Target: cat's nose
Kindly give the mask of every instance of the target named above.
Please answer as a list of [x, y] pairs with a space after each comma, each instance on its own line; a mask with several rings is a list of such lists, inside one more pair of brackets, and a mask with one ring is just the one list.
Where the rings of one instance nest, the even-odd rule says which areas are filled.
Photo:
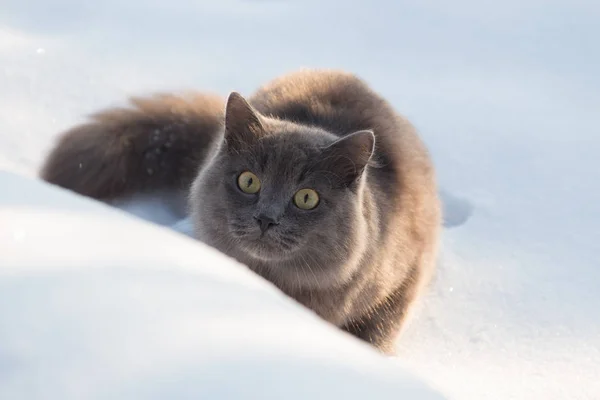
[[260, 228], [263, 233], [273, 226], [278, 224], [279, 223], [274, 217], [264, 214], [258, 214], [260, 215], [253, 217], [256, 219], [260, 226]]

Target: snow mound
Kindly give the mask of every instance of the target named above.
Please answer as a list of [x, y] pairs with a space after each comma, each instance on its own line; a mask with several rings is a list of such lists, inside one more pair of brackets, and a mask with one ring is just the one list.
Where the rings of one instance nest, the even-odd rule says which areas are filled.
[[0, 172], [0, 399], [44, 399], [308, 399], [325, 398], [364, 399], [438, 399], [442, 397], [403, 371], [399, 361], [383, 357], [367, 346], [323, 322], [310, 312], [291, 301], [270, 284], [237, 263], [214, 250], [173, 231], [132, 217], [121, 211], [29, 178]]

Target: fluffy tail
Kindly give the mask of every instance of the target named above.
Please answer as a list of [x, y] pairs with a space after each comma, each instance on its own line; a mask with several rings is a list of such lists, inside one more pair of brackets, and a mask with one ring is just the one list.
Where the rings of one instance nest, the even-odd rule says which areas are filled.
[[187, 190], [221, 130], [224, 119], [224, 99], [216, 95], [195, 94], [187, 97], [179, 97], [171, 95], [159, 95], [152, 97], [131, 99], [132, 107], [109, 109], [93, 115], [90, 121], [63, 133], [43, 164], [40, 175], [43, 180], [95, 199], [106, 200], [141, 192], [160, 190]]

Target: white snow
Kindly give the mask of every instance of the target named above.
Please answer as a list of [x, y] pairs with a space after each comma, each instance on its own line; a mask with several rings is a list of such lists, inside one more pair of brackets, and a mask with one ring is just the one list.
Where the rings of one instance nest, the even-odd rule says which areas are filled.
[[7, 399], [239, 399], [299, 399], [343, 396], [350, 399], [363, 399], [369, 396], [385, 399], [397, 399], [399, 395], [417, 399], [443, 399], [438, 394], [403, 371], [393, 360], [382, 357], [366, 345], [326, 324], [239, 264], [202, 244], [158, 226], [143, 222], [122, 212], [33, 180], [2, 172], [0, 180], [0, 197], [0, 399]]
[[[124, 102], [126, 95], [193, 88], [248, 93], [268, 79], [301, 66], [340, 67], [359, 73], [417, 125], [433, 155], [447, 212], [442, 255], [436, 281], [399, 344], [401, 363], [451, 399], [600, 399], [600, 290], [600, 266], [597, 259], [600, 217], [600, 129], [598, 123], [600, 100], [599, 3], [585, 0], [428, 1], [419, 0], [366, 2], [350, 1], [241, 1], [100, 2], [3, 0], [0, 16], [0, 168], [32, 176], [55, 134], [100, 107]], [[116, 338], [144, 330], [151, 317], [133, 317], [148, 310], [134, 302], [151, 300], [166, 324], [178, 325], [164, 310], [179, 310], [187, 316], [195, 311], [172, 305], [178, 298], [128, 297], [133, 275], [157, 293], [160, 279], [141, 273], [124, 260], [126, 272], [93, 272], [103, 277], [53, 270], [51, 277], [33, 269], [25, 280], [3, 281], [1, 318], [11, 318], [16, 326], [27, 310], [43, 310], [43, 299], [52, 297], [45, 320], [27, 322], [53, 327], [51, 332], [38, 331], [41, 351], [50, 359], [67, 346], [66, 337], [85, 335], [75, 346], [101, 341], [107, 353], [86, 353], [62, 364], [67, 375], [87, 357], [114, 362], [113, 354], [124, 353], [122, 370], [97, 375], [112, 379], [151, 364], [150, 358], [175, 357], [176, 349], [159, 347], [169, 332], [157, 330], [129, 354]], [[146, 229], [120, 218], [76, 226], [51, 222], [73, 217], [56, 212], [49, 193], [9, 220], [18, 224], [10, 242], [27, 239], [35, 227], [53, 235], [54, 250], [36, 242], [23, 256], [70, 263], [70, 253], [85, 257], [71, 263], [102, 263], [88, 258], [108, 247], [107, 260], [130, 246], [142, 246], [147, 253], [126, 256], [167, 267], [175, 256], [178, 270], [191, 261], [177, 252], [187, 239], [162, 231], [160, 237], [171, 237], [156, 255], [155, 232], [149, 233], [147, 247], [140, 243]], [[122, 248], [97, 245], [91, 236], [68, 231], [69, 226], [97, 230], [96, 223], [107, 230], [115, 223], [123, 235], [137, 240], [122, 240]], [[102, 317], [135, 321], [135, 332], [118, 328], [110, 338], [103, 338], [82, 310], [96, 310]], [[168, 225], [180, 218], [147, 202], [124, 207], [135, 214]], [[94, 282], [128, 303], [122, 310], [98, 302], [104, 298], [92, 289]], [[72, 295], [82, 296], [81, 310], [68, 309], [65, 299]], [[247, 296], [248, 308], [231, 307], [232, 317], [249, 315], [253, 296]], [[157, 353], [141, 360], [138, 349], [157, 347]], [[18, 366], [0, 362], [0, 377]], [[68, 382], [40, 373], [46, 384]], [[357, 365], [337, 355], [334, 365]], [[184, 390], [187, 384], [174, 383], [164, 390]], [[2, 198], [14, 189], [4, 184], [0, 189]], [[67, 234], [78, 239], [70, 244], [60, 238]], [[10, 348], [27, 352], [28, 342]], [[298, 345], [296, 356], [312, 349]], [[212, 287], [199, 276], [197, 285]], [[39, 371], [48, 372], [40, 357]], [[197, 342], [183, 341], [198, 351]], [[294, 318], [294, 330], [304, 325]], [[240, 385], [226, 385], [227, 389], [238, 390]], [[255, 296], [271, 296], [261, 289]], [[51, 251], [68, 246], [67, 252]], [[359, 385], [355, 378], [344, 382]]]

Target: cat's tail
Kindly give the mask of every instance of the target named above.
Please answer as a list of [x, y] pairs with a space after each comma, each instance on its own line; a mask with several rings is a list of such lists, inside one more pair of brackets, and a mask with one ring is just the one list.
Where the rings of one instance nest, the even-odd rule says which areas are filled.
[[131, 99], [131, 107], [107, 109], [92, 115], [90, 121], [75, 127], [61, 135], [42, 166], [40, 176], [43, 180], [92, 198], [106, 200], [137, 193], [159, 190], [187, 190], [215, 141], [220, 134], [224, 121], [224, 98], [211, 94], [195, 94], [186, 96], [164, 95]]

